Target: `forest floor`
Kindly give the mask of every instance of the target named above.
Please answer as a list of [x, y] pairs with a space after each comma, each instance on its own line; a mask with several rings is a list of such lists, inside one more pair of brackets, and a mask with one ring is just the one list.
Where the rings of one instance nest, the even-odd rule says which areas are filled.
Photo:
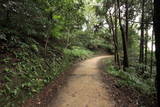
[[31, 99], [22, 106], [25, 107], [138, 107], [139, 104], [137, 103], [139, 99], [135, 96], [138, 96], [138, 93], [134, 93], [133, 89], [127, 88], [122, 88], [118, 87], [115, 81], [118, 79], [114, 78], [110, 75], [103, 74], [103, 65], [101, 60], [106, 58], [113, 57], [109, 55], [104, 55], [106, 56], [99, 56], [88, 59], [79, 63], [74, 66], [69, 70], [63, 74], [55, 81], [47, 86], [36, 98], [32, 99]]

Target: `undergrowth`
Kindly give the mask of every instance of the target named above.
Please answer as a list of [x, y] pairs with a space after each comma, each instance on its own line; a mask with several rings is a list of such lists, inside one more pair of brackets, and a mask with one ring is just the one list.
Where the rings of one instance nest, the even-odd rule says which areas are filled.
[[74, 46], [70, 49], [64, 49], [64, 53], [67, 55], [75, 57], [78, 57], [83, 59], [92, 55], [93, 55], [93, 52], [81, 47], [75, 46]]
[[111, 58], [110, 60], [108, 59], [106, 60], [104, 60], [105, 65], [108, 65], [106, 66], [105, 67], [105, 72], [110, 74], [120, 79], [116, 82], [121, 86], [127, 86], [131, 87], [135, 89], [141, 93], [148, 95], [152, 95], [155, 94], [156, 91], [155, 90], [154, 79], [152, 78], [141, 78], [143, 77], [139, 75], [139, 71], [138, 71], [133, 68], [129, 68], [125, 71], [124, 71], [120, 69], [120, 70], [115, 67], [113, 63], [113, 61]]
[[0, 107], [16, 107], [21, 105], [27, 99], [33, 96], [41, 91], [44, 87], [45, 86], [59, 76], [60, 73], [65, 71], [75, 60], [79, 58], [83, 59], [93, 54], [93, 53], [88, 50], [77, 47], [72, 47], [72, 49], [65, 49], [61, 48], [57, 50], [50, 46], [48, 46], [47, 56], [44, 55], [44, 48], [35, 41], [33, 40], [25, 44], [21, 45], [21, 48], [17, 49], [16, 51], [12, 51], [12, 55], [8, 55], [4, 56], [3, 60], [0, 61], [1, 67], [2, 68], [0, 74]]

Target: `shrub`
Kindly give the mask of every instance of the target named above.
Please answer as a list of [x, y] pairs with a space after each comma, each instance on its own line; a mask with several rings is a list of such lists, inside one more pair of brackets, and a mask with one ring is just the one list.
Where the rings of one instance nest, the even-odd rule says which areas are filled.
[[93, 54], [94, 53], [84, 48], [76, 46], [74, 46], [70, 49], [64, 49], [64, 53], [67, 55], [81, 58], [85, 58]]

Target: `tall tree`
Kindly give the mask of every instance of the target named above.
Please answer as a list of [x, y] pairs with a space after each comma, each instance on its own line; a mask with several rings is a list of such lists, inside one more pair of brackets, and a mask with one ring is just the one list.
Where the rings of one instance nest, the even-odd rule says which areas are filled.
[[145, 60], [144, 58], [145, 66], [145, 70], [147, 70], [147, 65], [148, 61], [147, 63], [148, 57], [148, 35], [149, 37], [148, 30], [148, 25], [146, 29], [145, 40]]
[[129, 25], [128, 20], [128, 0], [126, 0], [125, 5], [126, 10], [125, 14], [126, 20], [126, 41], [128, 45], [128, 35], [129, 37], [128, 33], [128, 29]]
[[150, 61], [151, 59], [150, 66], [150, 76], [152, 76], [153, 64], [153, 57], [154, 51], [153, 53], [154, 41], [154, 31], [152, 31], [151, 42], [151, 52]]
[[[113, 0], [110, 4], [110, 1], [108, 5], [108, 3], [105, 3], [106, 7], [105, 5], [105, 10], [107, 14], [105, 15], [106, 21], [109, 26], [109, 30], [112, 35], [114, 48], [114, 57], [115, 63], [118, 67], [119, 69], [121, 65], [120, 63], [120, 59], [118, 46], [118, 42], [117, 31], [118, 28], [117, 23], [118, 25], [117, 20], [117, 6], [115, 2]], [[114, 8], [108, 8], [109, 6], [112, 7]], [[112, 12], [113, 9], [114, 12]]]
[[[114, 45], [114, 52], [115, 64], [117, 64], [117, 58], [118, 60], [117, 55], [117, 45], [115, 35], [114, 25], [112, 15], [110, 11], [109, 10], [110, 23], [110, 27], [111, 25], [113, 39]], [[109, 22], [108, 21], [108, 23], [109, 23]]]
[[119, 12], [118, 17], [119, 18], [119, 22], [121, 33], [122, 38], [123, 50], [123, 68], [125, 71], [127, 67], [128, 68], [129, 67], [128, 56], [128, 52], [127, 48], [126, 37], [123, 25], [122, 24], [121, 13], [120, 6], [120, 2], [121, 1], [117, 0], [117, 4]]
[[140, 45], [140, 52], [139, 61], [140, 63], [144, 63], [144, 10], [145, 0], [142, 0], [142, 9], [141, 22], [141, 32]]
[[121, 64], [120, 63], [119, 51], [118, 44], [117, 30], [117, 5], [115, 1], [114, 10], [115, 14], [114, 12], [115, 18], [115, 24], [114, 22], [115, 27], [114, 32], [115, 30], [115, 49], [117, 60], [117, 64], [120, 69]]
[[156, 81], [157, 96], [158, 102], [159, 107], [160, 105], [160, 19], [159, 21], [160, 15], [160, 1], [159, 0], [155, 0], [154, 3], [154, 25], [155, 39], [156, 53], [155, 52], [156, 58], [156, 64], [157, 68]]

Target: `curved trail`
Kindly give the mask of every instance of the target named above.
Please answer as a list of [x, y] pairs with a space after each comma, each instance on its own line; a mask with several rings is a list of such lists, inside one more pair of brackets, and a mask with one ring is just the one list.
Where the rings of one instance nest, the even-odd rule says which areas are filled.
[[98, 63], [101, 59], [106, 58], [111, 56], [100, 56], [98, 57], [92, 58], [85, 61], [81, 62], [77, 68], [70, 74], [67, 84], [63, 86], [63, 88], [58, 91], [58, 95], [55, 101], [51, 101], [53, 102], [47, 107], [114, 107], [114, 101], [111, 100], [109, 94], [105, 88], [105, 84], [102, 82], [101, 77], [100, 71], [98, 67]]

